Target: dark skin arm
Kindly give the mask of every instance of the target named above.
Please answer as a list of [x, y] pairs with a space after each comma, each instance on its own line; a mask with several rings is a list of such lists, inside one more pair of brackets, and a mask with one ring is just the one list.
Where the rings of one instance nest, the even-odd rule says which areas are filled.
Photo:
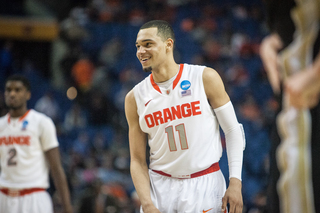
[[59, 148], [57, 147], [49, 150], [45, 152], [45, 154], [50, 166], [50, 170], [54, 183], [55, 186], [61, 198], [62, 204], [64, 209], [64, 213], [72, 213], [73, 209], [71, 204], [69, 188], [68, 187], [66, 178], [65, 173], [62, 167], [61, 162]]

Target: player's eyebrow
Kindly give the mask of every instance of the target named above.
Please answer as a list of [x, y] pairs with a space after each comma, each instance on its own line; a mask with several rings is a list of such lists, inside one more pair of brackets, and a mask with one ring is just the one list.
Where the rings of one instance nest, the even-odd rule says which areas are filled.
[[[140, 42], [154, 41], [152, 39], [145, 39]], [[137, 44], [138, 44], [138, 42], [134, 43]]]

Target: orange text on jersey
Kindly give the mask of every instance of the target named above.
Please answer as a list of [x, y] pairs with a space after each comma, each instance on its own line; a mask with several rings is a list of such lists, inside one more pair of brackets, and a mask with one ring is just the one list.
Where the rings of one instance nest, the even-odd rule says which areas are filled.
[[30, 145], [30, 136], [11, 136], [7, 137], [0, 137], [0, 145], [11, 145], [15, 144], [22, 145]]
[[160, 124], [166, 123], [170, 120], [171, 121], [178, 119], [189, 117], [202, 114], [201, 113], [200, 106], [200, 101], [194, 101], [194, 102], [182, 104], [182, 105], [173, 106], [169, 108], [166, 108], [161, 111], [157, 111], [150, 114], [148, 114], [144, 117], [147, 125], [150, 129], [151, 128]]

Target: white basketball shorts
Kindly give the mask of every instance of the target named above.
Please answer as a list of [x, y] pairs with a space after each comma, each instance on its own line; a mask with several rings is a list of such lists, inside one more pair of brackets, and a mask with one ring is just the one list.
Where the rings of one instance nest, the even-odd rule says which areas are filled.
[[[162, 213], [204, 213], [202, 212], [211, 213], [221, 213], [222, 199], [226, 190], [226, 183], [221, 170], [195, 178], [183, 179], [175, 178], [164, 176], [149, 169], [149, 173], [151, 185], [151, 197], [154, 204], [160, 211]], [[142, 208], [141, 209], [141, 213], [143, 213]]]
[[14, 196], [14, 197], [3, 194], [5, 193], [0, 192], [0, 212], [3, 213], [53, 213], [53, 207], [51, 198], [47, 191], [39, 191], [41, 192], [36, 192], [22, 196]]

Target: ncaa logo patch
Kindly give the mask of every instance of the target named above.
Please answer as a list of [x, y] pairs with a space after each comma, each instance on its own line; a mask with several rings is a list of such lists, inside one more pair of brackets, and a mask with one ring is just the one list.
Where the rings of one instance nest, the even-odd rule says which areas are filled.
[[26, 121], [23, 121], [22, 125], [22, 129], [20, 130], [26, 130], [27, 124], [28, 126], [28, 121], [24, 120]]
[[190, 88], [191, 84], [191, 82], [187, 80], [185, 80], [181, 82], [180, 86], [182, 90], [188, 90]]

